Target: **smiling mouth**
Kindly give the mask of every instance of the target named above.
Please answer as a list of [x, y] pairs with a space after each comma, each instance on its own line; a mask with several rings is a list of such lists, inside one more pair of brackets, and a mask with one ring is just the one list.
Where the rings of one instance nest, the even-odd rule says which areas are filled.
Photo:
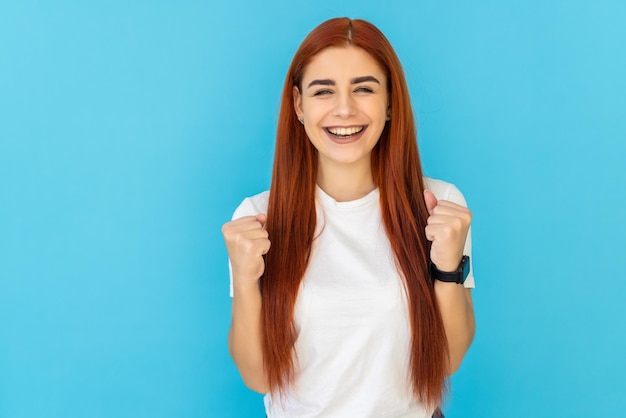
[[345, 139], [350, 138], [362, 132], [365, 128], [365, 126], [360, 126], [356, 127], [346, 127], [328, 128], [324, 128], [326, 132], [335, 137], [341, 139]]

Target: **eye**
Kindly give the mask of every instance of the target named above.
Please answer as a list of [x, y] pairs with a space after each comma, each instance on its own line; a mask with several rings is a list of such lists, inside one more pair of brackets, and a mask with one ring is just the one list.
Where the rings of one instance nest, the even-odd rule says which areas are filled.
[[356, 87], [355, 92], [360, 93], [373, 93], [373, 89], [372, 89], [369, 87], [363, 86], [361, 86], [357, 88]]
[[314, 93], [313, 96], [321, 96], [331, 94], [333, 93], [332, 90], [326, 89], [321, 89], [323, 90], [319, 90]]

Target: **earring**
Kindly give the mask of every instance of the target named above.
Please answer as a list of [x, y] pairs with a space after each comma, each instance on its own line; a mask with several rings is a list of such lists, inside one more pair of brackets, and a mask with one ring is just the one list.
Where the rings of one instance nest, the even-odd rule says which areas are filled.
[[299, 120], [301, 124], [304, 124], [304, 121], [302, 117], [298, 117], [298, 121]]

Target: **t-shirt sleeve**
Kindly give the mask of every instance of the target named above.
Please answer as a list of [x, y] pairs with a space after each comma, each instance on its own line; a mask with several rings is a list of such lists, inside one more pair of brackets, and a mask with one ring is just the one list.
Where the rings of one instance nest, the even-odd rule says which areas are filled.
[[[471, 229], [470, 225], [464, 247], [463, 254], [470, 257], [470, 271], [468, 276], [464, 284], [465, 288], [474, 288], [475, 284], [473, 272], [471, 250], [472, 250]], [[466, 201], [463, 195], [455, 185], [449, 184], [446, 196], [441, 198], [457, 204], [462, 206], [467, 207]]]

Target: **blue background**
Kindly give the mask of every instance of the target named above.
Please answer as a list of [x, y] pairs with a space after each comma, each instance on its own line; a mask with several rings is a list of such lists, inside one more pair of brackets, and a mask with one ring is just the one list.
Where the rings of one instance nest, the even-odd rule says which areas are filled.
[[245, 389], [228, 355], [226, 342], [230, 311], [227, 260], [220, 229], [242, 198], [269, 188], [275, 125], [284, 74], [299, 43], [314, 26], [331, 17], [346, 15], [371, 20], [388, 36], [403, 63], [419, 124], [419, 142], [426, 174], [455, 183], [463, 191], [474, 213], [473, 228], [477, 335], [461, 369], [452, 379], [453, 392], [445, 408], [447, 417], [562, 417], [617, 416], [626, 413], [626, 351], [624, 254], [626, 189], [626, 5], [620, 1], [435, 2], [327, 1], [304, 2], [102, 1], [0, 2], [0, 417], [263, 417], [261, 397]]

